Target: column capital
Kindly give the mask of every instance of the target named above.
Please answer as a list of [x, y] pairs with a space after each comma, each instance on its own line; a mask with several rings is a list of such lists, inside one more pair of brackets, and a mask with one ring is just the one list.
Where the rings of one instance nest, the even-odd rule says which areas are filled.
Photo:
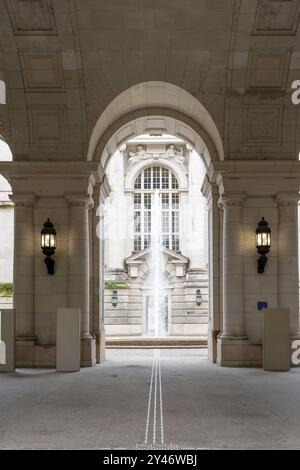
[[92, 197], [86, 194], [78, 194], [74, 193], [76, 194], [65, 194], [65, 199], [71, 207], [84, 207], [88, 209], [89, 209], [92, 204], [93, 206], [93, 202]]
[[109, 195], [111, 191], [111, 187], [108, 180], [106, 174], [102, 181], [100, 189], [100, 196], [101, 202], [104, 202], [105, 200]]
[[219, 207], [223, 209], [227, 207], [234, 206], [242, 206], [247, 197], [246, 193], [223, 193], [220, 197], [218, 201], [218, 203]]
[[300, 195], [299, 194], [294, 192], [290, 193], [285, 193], [281, 192], [283, 193], [277, 193], [277, 195], [275, 197], [276, 203], [277, 201], [278, 206], [297, 206], [300, 199]]
[[186, 148], [188, 152], [192, 152], [194, 149], [194, 148], [191, 144], [187, 143], [186, 146]]
[[36, 198], [33, 193], [16, 193], [18, 194], [13, 194], [9, 196], [10, 200], [14, 203], [15, 207], [34, 207], [36, 199]]
[[202, 194], [206, 199], [207, 206], [210, 208], [212, 205], [213, 200], [215, 201], [219, 199], [219, 189], [216, 183], [214, 182], [210, 182], [207, 176], [206, 174], [201, 189]]
[[126, 143], [121, 145], [120, 144], [119, 151], [121, 152], [125, 152], [127, 147]]

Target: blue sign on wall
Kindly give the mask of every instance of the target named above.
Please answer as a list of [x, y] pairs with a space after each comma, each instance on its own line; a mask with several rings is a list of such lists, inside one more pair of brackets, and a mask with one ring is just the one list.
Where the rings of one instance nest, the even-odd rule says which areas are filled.
[[257, 310], [259, 310], [260, 311], [268, 308], [268, 303], [264, 301], [258, 301], [257, 304]]

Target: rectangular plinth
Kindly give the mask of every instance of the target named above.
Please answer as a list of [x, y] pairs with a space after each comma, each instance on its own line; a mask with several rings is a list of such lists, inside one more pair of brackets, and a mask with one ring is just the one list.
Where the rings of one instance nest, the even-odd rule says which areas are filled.
[[0, 372], [11, 372], [15, 370], [15, 310], [11, 309], [1, 309], [0, 312]]
[[290, 369], [290, 363], [291, 359], [290, 350], [289, 323], [289, 309], [266, 309], [263, 314], [263, 332], [264, 336], [263, 347], [263, 366], [265, 371], [286, 371]]
[[80, 309], [74, 308], [62, 308], [57, 310], [57, 329], [56, 362], [56, 369], [60, 372], [76, 372], [80, 370], [80, 353], [81, 347], [80, 343], [81, 325], [81, 313]]

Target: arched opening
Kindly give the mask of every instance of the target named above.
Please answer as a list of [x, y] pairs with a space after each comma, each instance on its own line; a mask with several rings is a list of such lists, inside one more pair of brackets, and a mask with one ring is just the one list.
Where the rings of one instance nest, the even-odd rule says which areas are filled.
[[[127, 195], [134, 190], [135, 181], [144, 170], [150, 171], [152, 180], [154, 170], [162, 175], [162, 168], [168, 168], [171, 173], [179, 175], [179, 186], [184, 185], [183, 180], [187, 181], [185, 190], [187, 194], [191, 175], [198, 175], [201, 180], [194, 194], [187, 197], [202, 199], [203, 208], [210, 197], [210, 191], [207, 186], [205, 177], [213, 162], [223, 160], [224, 154], [221, 137], [213, 120], [207, 111], [192, 95], [174, 85], [160, 82], [151, 82], [137, 85], [118, 96], [108, 107], [99, 119], [92, 134], [87, 160], [99, 161], [102, 186], [105, 181], [107, 191], [105, 196], [100, 197], [100, 213], [105, 213], [104, 197], [109, 195], [109, 173], [114, 165], [113, 160], [117, 161], [117, 169], [124, 168], [124, 152], [126, 153], [127, 143], [134, 142], [135, 148], [130, 158], [128, 154], [124, 171], [125, 178], [120, 187]], [[186, 252], [187, 256], [177, 260], [177, 273], [181, 271], [186, 263], [190, 270], [186, 278], [187, 286], [192, 278], [191, 285], [202, 275], [202, 288], [190, 290], [181, 304], [181, 308], [189, 318], [186, 323], [194, 326], [176, 329], [179, 333], [195, 331], [199, 335], [205, 331], [206, 343], [208, 339], [211, 360], [216, 360], [216, 332], [219, 328], [220, 314], [216, 303], [212, 311], [213, 299], [219, 297], [219, 279], [216, 273], [219, 269], [219, 253], [213, 254], [214, 247], [219, 247], [219, 240], [212, 240], [218, 236], [218, 231], [214, 226], [216, 217], [212, 212], [218, 210], [216, 204], [210, 205], [204, 236], [200, 242], [199, 236], [192, 237], [189, 248]], [[124, 277], [132, 270], [135, 274], [139, 273], [135, 259], [134, 238], [128, 237], [130, 249], [127, 245], [127, 257], [112, 262], [114, 271], [112, 279], [106, 277], [107, 261], [104, 254], [105, 241], [99, 250], [100, 272], [94, 276], [99, 279], [100, 291], [100, 299], [105, 298], [104, 304], [100, 301], [100, 317], [104, 325], [106, 304], [110, 303], [111, 314], [117, 318], [116, 322], [122, 322], [115, 313], [120, 307], [114, 307], [112, 297], [117, 288], [104, 296], [103, 288], [108, 286], [112, 288], [122, 281], [126, 284]], [[166, 146], [160, 157], [160, 161], [157, 167], [157, 157], [138, 159], [140, 139], [165, 136], [165, 134], [182, 143], [189, 152], [197, 156], [201, 168], [187, 168], [182, 172], [176, 172], [176, 165], [180, 167], [180, 156], [176, 162], [175, 153], [168, 159]], [[206, 326], [197, 327], [193, 319], [193, 307], [200, 309], [204, 298], [206, 302]], [[201, 246], [206, 258], [206, 266], [189, 266], [190, 260], [197, 244]], [[145, 315], [141, 313], [142, 317], [139, 329], [124, 327], [126, 334], [142, 334], [145, 330]], [[122, 245], [117, 242], [111, 244], [112, 237], [110, 235], [110, 245], [117, 247], [111, 251], [110, 261], [117, 258], [116, 254]], [[208, 293], [208, 276], [214, 280]], [[148, 249], [143, 241], [140, 246], [142, 253]], [[141, 312], [145, 311], [143, 304], [144, 300], [140, 308]], [[201, 195], [201, 183], [205, 198]], [[136, 232], [136, 244], [140, 244]], [[112, 334], [112, 327], [107, 327], [108, 331]], [[124, 215], [124, 207], [120, 204], [122, 212]], [[128, 315], [128, 305], [124, 308]], [[202, 274], [196, 271], [202, 268]], [[119, 297], [113, 301], [119, 303]], [[143, 237], [150, 235], [143, 232]], [[94, 316], [98, 313], [93, 308]], [[160, 168], [147, 170], [147, 166], [151, 168]], [[134, 208], [132, 214], [134, 225]], [[193, 213], [197, 214], [197, 206]], [[115, 331], [121, 331], [119, 326]], [[103, 240], [106, 235], [102, 232]], [[111, 199], [117, 196], [112, 194]], [[116, 215], [115, 220], [120, 220]], [[134, 167], [136, 171], [130, 171]], [[113, 184], [117, 179], [113, 178]], [[133, 225], [128, 223], [126, 227]], [[113, 230], [114, 234], [119, 232]]]
[[[7, 180], [0, 174], [0, 308], [12, 308], [13, 276], [13, 253], [14, 213], [13, 204], [10, 199], [11, 187]], [[7, 143], [0, 137], [0, 162], [13, 160], [12, 153]]]
[[104, 169], [110, 156], [124, 143], [133, 137], [150, 132], [166, 132], [183, 139], [191, 144], [203, 157], [208, 167], [210, 161], [224, 160], [224, 151], [221, 136], [213, 119], [203, 105], [193, 96], [185, 90], [173, 84], [164, 82], [145, 82], [133, 86], [116, 97], [101, 115], [94, 128], [91, 136], [87, 158], [90, 161], [100, 160]]
[[[108, 345], [113, 346], [131, 343], [148, 344], [150, 339], [153, 344], [189, 343], [193, 342], [207, 346], [208, 314], [208, 280], [207, 213], [205, 197], [200, 193], [206, 171], [203, 160], [191, 146], [183, 140], [171, 135], [156, 132], [156, 134], [145, 134], [130, 139], [114, 153], [105, 169], [111, 192], [104, 205], [105, 284], [104, 295], [104, 319]], [[155, 330], [155, 318], [161, 327]], [[160, 303], [155, 307], [156, 297]], [[155, 251], [158, 242], [159, 252]]]

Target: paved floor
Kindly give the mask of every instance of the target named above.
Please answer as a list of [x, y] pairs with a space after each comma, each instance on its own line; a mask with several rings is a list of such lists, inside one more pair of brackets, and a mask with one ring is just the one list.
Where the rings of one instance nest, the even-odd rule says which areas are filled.
[[105, 364], [73, 374], [58, 373], [50, 370], [19, 370], [13, 374], [1, 374], [0, 379], [0, 448], [32, 448], [39, 449], [52, 448], [124, 448], [173, 446], [187, 448], [300, 448], [300, 368], [286, 373], [267, 373], [259, 369], [240, 369], [220, 368], [207, 362], [204, 350], [108, 350]]

